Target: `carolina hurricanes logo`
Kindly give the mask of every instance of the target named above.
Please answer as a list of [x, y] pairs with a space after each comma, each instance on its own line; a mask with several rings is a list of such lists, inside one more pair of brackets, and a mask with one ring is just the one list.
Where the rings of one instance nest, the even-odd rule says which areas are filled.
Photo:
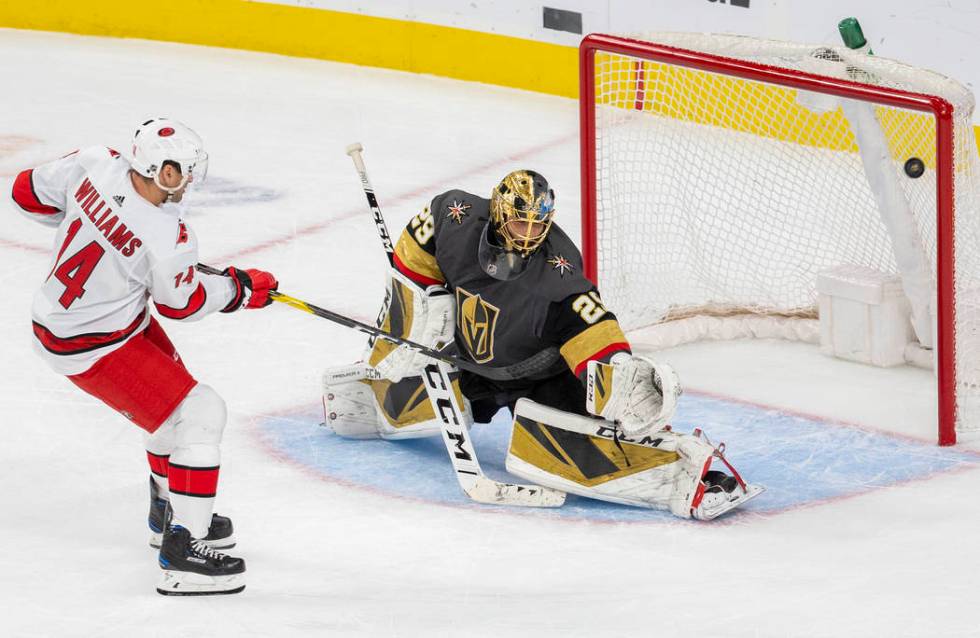
[[183, 222], [179, 222], [178, 237], [175, 245], [178, 245], [182, 243], [187, 243], [189, 239], [187, 228]]
[[449, 213], [448, 211], [447, 217], [453, 219], [456, 223], [461, 224], [462, 222], [462, 218], [467, 214], [466, 211], [471, 208], [471, 205], [454, 200], [452, 205], [448, 206]]
[[561, 277], [563, 277], [567, 272], [571, 272], [574, 268], [570, 261], [559, 254], [550, 258], [547, 262], [552, 266], [554, 270], [558, 270]]
[[176, 131], [171, 127], [163, 127], [158, 132], [159, 137], [168, 137], [173, 135]]

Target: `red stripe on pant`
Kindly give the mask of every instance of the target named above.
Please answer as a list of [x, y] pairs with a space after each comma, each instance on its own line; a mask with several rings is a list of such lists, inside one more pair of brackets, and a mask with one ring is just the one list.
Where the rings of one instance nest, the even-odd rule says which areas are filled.
[[215, 498], [219, 472], [219, 466], [209, 467], [188, 467], [169, 463], [169, 491], [173, 494], [204, 498]]
[[156, 475], [164, 478], [168, 477], [169, 459], [169, 455], [156, 455], [148, 451], [147, 452], [147, 456], [151, 472]]

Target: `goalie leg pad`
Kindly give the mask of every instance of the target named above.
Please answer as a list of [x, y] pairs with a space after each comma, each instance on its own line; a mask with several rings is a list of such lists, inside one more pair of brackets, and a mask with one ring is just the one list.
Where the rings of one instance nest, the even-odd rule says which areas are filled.
[[[409, 376], [398, 382], [363, 378], [354, 382], [349, 379], [365, 376], [367, 368], [363, 365], [359, 375], [348, 374], [355, 366], [345, 366], [326, 370], [323, 377], [323, 398], [325, 421], [340, 436], [359, 439], [381, 438], [391, 440], [437, 436], [441, 436], [441, 424], [434, 414], [421, 376]], [[464, 414], [469, 424], [470, 407], [460, 391], [458, 380], [454, 374], [453, 387]]]
[[[709, 470], [714, 459], [720, 458], [727, 464], [720, 452], [698, 433], [689, 435], [662, 430], [634, 440], [613, 438], [614, 427], [609, 422], [568, 413], [541, 405], [522, 398], [516, 403], [511, 439], [506, 462], [507, 469], [516, 475], [539, 484], [590, 498], [647, 508], [669, 510], [676, 516], [706, 520], [716, 517], [761, 493], [762, 487], [745, 485], [730, 466], [735, 477]], [[704, 482], [707, 473], [712, 480]]]
[[[384, 379], [371, 381], [371, 388], [379, 414], [379, 430], [382, 438], [392, 440], [437, 436], [441, 436], [442, 427], [440, 421], [433, 412], [426, 388], [420, 376], [408, 376], [397, 382], [393, 382]], [[468, 412], [464, 406], [464, 411], [468, 416]]]
[[693, 495], [693, 490], [677, 485], [698, 470], [686, 467], [687, 461], [676, 449], [676, 435], [670, 432], [657, 432], [658, 445], [637, 445], [588, 434], [611, 424], [604, 421], [565, 412], [535, 403], [527, 399], [521, 399], [516, 403], [511, 439], [506, 462], [508, 471], [539, 484], [595, 499], [648, 508], [678, 510], [673, 504]]
[[379, 417], [375, 400], [369, 381], [365, 379], [342, 382], [337, 382], [335, 369], [327, 369], [323, 376], [323, 395], [324, 423], [340, 436], [355, 439], [379, 438]]

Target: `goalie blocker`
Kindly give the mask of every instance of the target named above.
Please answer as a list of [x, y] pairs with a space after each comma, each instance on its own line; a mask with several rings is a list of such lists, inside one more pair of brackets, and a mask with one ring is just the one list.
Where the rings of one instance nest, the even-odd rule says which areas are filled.
[[[431, 406], [421, 374], [427, 358], [407, 348], [379, 338], [368, 346], [364, 363], [327, 369], [323, 376], [323, 399], [325, 422], [339, 435], [351, 438], [370, 438], [397, 439], [437, 436], [441, 433], [441, 423]], [[432, 345], [437, 348], [452, 341], [453, 317], [452, 299], [442, 287], [432, 286], [424, 290], [396, 270], [390, 270], [385, 300], [379, 320], [380, 329], [401, 338]], [[458, 373], [453, 373], [450, 377], [457, 400], [465, 416], [470, 412], [468, 404], [459, 387]]]

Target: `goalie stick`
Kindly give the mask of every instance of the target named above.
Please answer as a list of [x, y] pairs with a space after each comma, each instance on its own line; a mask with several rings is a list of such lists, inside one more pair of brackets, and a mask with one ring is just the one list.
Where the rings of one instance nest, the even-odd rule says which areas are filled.
[[442, 361], [426, 365], [422, 375], [433, 410], [442, 422], [441, 434], [461, 489], [471, 499], [481, 503], [533, 507], [558, 507], [564, 504], [566, 493], [542, 486], [505, 483], [491, 479], [483, 473], [467, 430], [457, 398], [448, 379], [452, 368]]
[[357, 171], [370, 209], [372, 213], [376, 226], [390, 265], [394, 268], [394, 248], [391, 237], [382, 214], [373, 188], [369, 180], [361, 154], [363, 147], [360, 143], [352, 143], [346, 147], [346, 154], [351, 157]]
[[[454, 357], [450, 359], [444, 355], [430, 356], [433, 350], [421, 346], [420, 351], [438, 362], [426, 365], [422, 375], [433, 410], [442, 423], [441, 434], [461, 488], [470, 499], [481, 503], [533, 507], [558, 507], [564, 504], [566, 494], [561, 491], [535, 485], [514, 484], [496, 481], [486, 476], [480, 466], [449, 378], [451, 370], [448, 363], [453, 363], [456, 367], [478, 373], [479, 367]], [[388, 230], [369, 179], [361, 154], [363, 146], [357, 142], [347, 147], [346, 152], [351, 157], [359, 176], [381, 240], [390, 264], [394, 268], [394, 250]]]

